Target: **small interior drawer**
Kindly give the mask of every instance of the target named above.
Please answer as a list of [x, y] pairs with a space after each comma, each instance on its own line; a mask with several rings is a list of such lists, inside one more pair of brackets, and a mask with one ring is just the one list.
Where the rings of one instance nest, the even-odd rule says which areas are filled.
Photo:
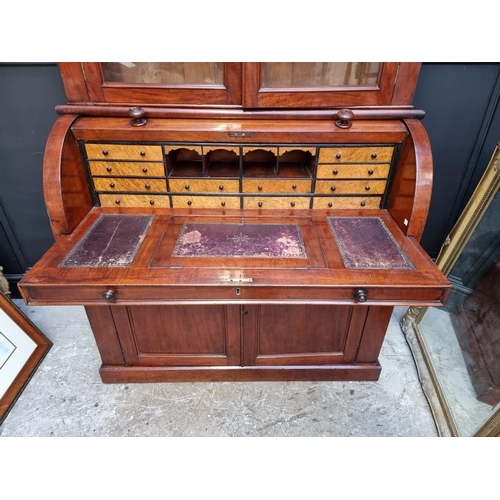
[[88, 159], [95, 159], [118, 160], [123, 159], [138, 160], [163, 161], [162, 146], [155, 146], [114, 144], [96, 144], [86, 143], [85, 148]]
[[90, 171], [93, 176], [132, 176], [155, 177], [165, 177], [165, 172], [163, 163], [120, 162], [89, 161]]
[[285, 193], [311, 193], [311, 181], [297, 180], [285, 180], [253, 179], [251, 180], [243, 180], [243, 192], [252, 193], [278, 193], [276, 194]]
[[315, 209], [376, 209], [380, 208], [381, 197], [365, 197], [357, 196], [353, 197], [341, 196], [337, 196], [325, 197], [319, 196], [314, 198], [313, 205], [314, 210]]
[[308, 209], [310, 205], [310, 197], [252, 197], [248, 196], [244, 198], [244, 208], [253, 209]]
[[170, 178], [169, 182], [170, 192], [176, 192], [197, 193], [195, 192], [204, 193], [223, 193], [227, 192], [232, 193], [239, 193], [239, 180], [222, 180], [194, 179], [190, 178], [182, 179], [174, 179]]
[[116, 191], [151, 192], [166, 192], [167, 190], [166, 181], [162, 179], [134, 179], [122, 177], [114, 178], [108, 178], [101, 177], [97, 178], [93, 178], [94, 186], [97, 191]]
[[240, 196], [229, 196], [225, 197], [221, 196], [187, 196], [172, 196], [172, 206], [175, 208], [217, 208], [236, 209], [240, 208]]
[[153, 206], [162, 208], [169, 207], [170, 205], [168, 196], [159, 195], [123, 194], [99, 194], [99, 200], [102, 207], [125, 207], [129, 208], [136, 207], [140, 208]]
[[319, 163], [336, 163], [355, 162], [386, 163], [391, 162], [394, 148], [386, 146], [364, 146], [360, 147], [320, 148]]
[[316, 181], [315, 192], [321, 194], [383, 194], [387, 183], [385, 180], [374, 181], [368, 180], [354, 181], [335, 180], [325, 181]]
[[338, 165], [320, 164], [317, 168], [317, 179], [321, 178], [325, 179], [336, 178], [344, 179], [351, 178], [364, 178], [368, 179], [375, 178], [387, 178], [389, 173], [390, 165], [388, 164], [355, 164], [351, 165], [347, 164]]

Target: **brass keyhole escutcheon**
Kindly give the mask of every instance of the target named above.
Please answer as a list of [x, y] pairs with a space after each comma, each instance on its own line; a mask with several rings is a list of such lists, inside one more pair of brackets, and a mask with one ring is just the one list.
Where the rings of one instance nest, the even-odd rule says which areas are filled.
[[240, 296], [241, 294], [241, 288], [236, 288], [236, 289], [235, 291], [237, 296]]

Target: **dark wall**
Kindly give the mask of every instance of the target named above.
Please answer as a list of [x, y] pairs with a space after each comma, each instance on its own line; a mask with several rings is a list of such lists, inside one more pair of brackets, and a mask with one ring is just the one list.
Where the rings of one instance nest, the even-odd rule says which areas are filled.
[[[422, 241], [423, 247], [432, 257], [436, 257], [441, 245], [455, 222], [487, 165], [495, 145], [500, 139], [500, 63], [477, 64], [453, 63], [434, 63], [423, 65], [413, 105], [426, 111], [424, 122], [430, 137], [435, 161], [434, 187], [429, 218]], [[66, 100], [57, 64], [0, 64], [0, 104], [3, 112], [0, 121], [0, 264], [11, 282], [15, 284], [27, 268], [35, 263], [51, 245], [53, 241], [43, 199], [42, 165], [45, 143], [51, 128], [57, 118], [54, 107]]]
[[430, 138], [434, 157], [434, 186], [429, 216], [421, 243], [424, 248], [432, 257], [436, 257], [444, 240], [452, 228], [483, 173], [492, 155], [495, 145], [500, 139], [500, 108], [498, 103], [500, 94], [500, 63], [470, 64], [460, 64], [434, 63], [423, 64], [414, 101], [415, 106], [425, 110], [426, 115], [423, 121]]
[[[9, 281], [17, 282], [26, 269], [34, 264], [54, 242], [44, 204], [42, 182], [42, 166], [45, 144], [51, 128], [57, 118], [54, 109], [55, 105], [66, 100], [57, 64], [0, 64], [0, 104], [2, 111], [0, 122], [0, 262]], [[17, 289], [13, 285], [12, 292]]]

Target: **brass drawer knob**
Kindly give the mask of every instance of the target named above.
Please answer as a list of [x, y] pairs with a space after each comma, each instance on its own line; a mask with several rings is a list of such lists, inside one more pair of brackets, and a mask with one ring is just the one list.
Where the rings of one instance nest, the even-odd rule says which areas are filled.
[[328, 205], [329, 208], [332, 208], [333, 205], [332, 202], [329, 202]]
[[364, 207], [366, 204], [366, 202], [365, 201], [361, 201], [360, 205], [362, 206], [360, 207]]
[[108, 155], [108, 150], [104, 149], [102, 152], [103, 155], [106, 156]]
[[112, 290], [107, 290], [107, 291], [103, 293], [103, 297], [106, 302], [114, 302], [116, 297], [116, 293]]
[[190, 199], [188, 202], [187, 200], [187, 205], [190, 206], [192, 205], [192, 201]]
[[365, 188], [366, 191], [369, 191], [371, 189], [369, 185], [366, 185]]
[[331, 172], [335, 175], [339, 174], [338, 173], [338, 170], [336, 169], [335, 169]]
[[113, 188], [115, 187], [115, 183], [111, 182], [113, 183], [110, 183], [110, 187]]
[[341, 159], [341, 154], [339, 153], [336, 154], [336, 159]]
[[371, 156], [372, 159], [376, 159], [377, 157], [377, 153], [372, 153]]
[[356, 302], [361, 303], [363, 303], [367, 301], [367, 294], [366, 290], [362, 289], [357, 289], [355, 292], [355, 298]]
[[331, 191], [336, 191], [336, 186], [331, 186], [330, 190], [331, 188]]
[[190, 188], [190, 185], [188, 184], [187, 184], [183, 187], [187, 190], [191, 189]]
[[143, 173], [147, 173], [148, 171], [147, 167], [143, 167], [142, 170]]
[[145, 188], [148, 189], [152, 188], [151, 187], [151, 186], [148, 182], [146, 185], [145, 183]]
[[109, 167], [106, 167], [107, 172], [112, 172], [112, 167], [108, 166]]
[[219, 190], [223, 190], [224, 189], [224, 185], [220, 184], [222, 185], [219, 185]]
[[146, 155], [146, 151], [145, 150], [141, 150], [140, 153], [141, 156], [145, 156]]
[[295, 190], [297, 187], [296, 183], [295, 185], [294, 183], [292, 186], [292, 190], [293, 188]]
[[118, 199], [115, 199], [115, 204], [119, 205], [120, 203], [120, 199], [116, 198]]
[[262, 202], [258, 202], [258, 207], [262, 207], [263, 205], [263, 203]]
[[150, 205], [154, 205], [155, 203], [156, 202], [152, 199], [149, 201]]
[[226, 202], [224, 201], [223, 202], [222, 200], [221, 205], [223, 208], [226, 204]]
[[260, 192], [263, 188], [263, 186], [262, 185], [258, 185], [258, 189]]
[[373, 169], [369, 169], [368, 172], [369, 175], [373, 175], [374, 173]]
[[295, 207], [295, 202], [291, 202], [291, 207]]

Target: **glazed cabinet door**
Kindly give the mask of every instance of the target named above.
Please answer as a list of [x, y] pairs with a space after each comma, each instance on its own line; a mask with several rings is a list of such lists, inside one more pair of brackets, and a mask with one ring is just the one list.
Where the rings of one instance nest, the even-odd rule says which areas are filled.
[[96, 104], [103, 103], [148, 105], [241, 105], [241, 63], [203, 62], [96, 62], [92, 63], [59, 63], [69, 102], [92, 102]]
[[369, 308], [360, 306], [300, 305], [263, 305], [243, 306], [243, 362], [244, 366], [318, 365], [348, 363], [355, 361], [367, 314]]
[[397, 104], [409, 104], [413, 95], [420, 66], [418, 63], [345, 62], [341, 63], [323, 62], [263, 62], [259, 63], [243, 63], [244, 96], [243, 101], [244, 107], [264, 108], [274, 107], [285, 108], [313, 108], [336, 107], [371, 106]]
[[126, 364], [133, 366], [224, 366], [240, 364], [240, 307], [232, 305], [183, 305], [163, 306], [145, 306], [115, 307], [111, 308], [114, 321]]

